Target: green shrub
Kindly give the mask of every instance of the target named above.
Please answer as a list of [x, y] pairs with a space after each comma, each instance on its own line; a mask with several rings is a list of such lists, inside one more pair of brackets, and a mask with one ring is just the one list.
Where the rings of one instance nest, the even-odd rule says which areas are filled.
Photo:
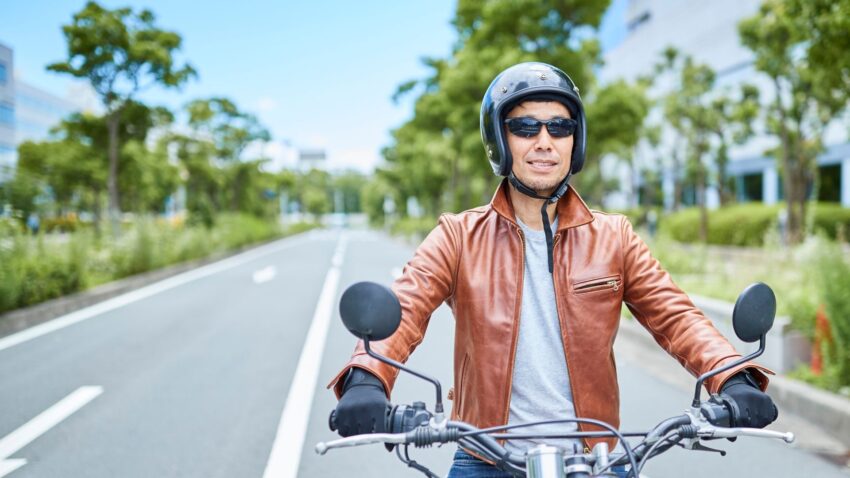
[[75, 214], [46, 218], [41, 221], [41, 228], [46, 232], [73, 232], [79, 229], [81, 224], [78, 218]]
[[663, 212], [661, 208], [641, 207], [634, 208], [619, 210], [605, 210], [605, 212], [621, 214], [627, 217], [634, 228], [639, 228], [647, 225], [649, 211], [655, 210], [657, 218], [661, 218]]
[[320, 227], [319, 223], [302, 221], [288, 225], [285, 230], [287, 235], [292, 235], [302, 233]]
[[[242, 214], [222, 214], [216, 218], [215, 224], [211, 229], [202, 224], [192, 225], [172, 224], [166, 221], [141, 218], [125, 225], [123, 234], [117, 241], [107, 237], [98, 239], [91, 230], [85, 229], [62, 236], [50, 234], [33, 237], [15, 231], [15, 226], [4, 229], [0, 235], [0, 312], [26, 306], [78, 291], [91, 286], [176, 263], [200, 258], [285, 235], [277, 222]], [[293, 234], [314, 227], [314, 224], [298, 224], [289, 228], [285, 234]]]
[[[768, 206], [758, 203], [749, 203], [724, 207], [716, 210], [709, 211], [707, 241], [710, 244], [742, 246], [754, 246], [763, 245], [765, 236], [772, 230], [776, 228], [778, 213], [780, 206]], [[661, 219], [660, 229], [674, 239], [681, 242], [699, 242], [700, 213], [698, 208], [690, 208], [685, 210], [665, 216]]]
[[816, 259], [813, 264], [816, 268], [818, 279], [817, 284], [831, 329], [832, 341], [823, 342], [823, 353], [827, 367], [834, 367], [838, 383], [843, 386], [850, 386], [850, 292], [850, 265], [840, 245], [821, 240]]
[[[745, 203], [732, 205], [709, 211], [708, 244], [740, 246], [760, 246], [765, 244], [766, 237], [778, 235], [778, 219], [780, 212], [785, 210], [785, 204], [767, 205], [760, 203]], [[834, 203], [810, 203], [808, 210], [812, 232], [825, 234], [828, 238], [846, 241], [850, 232], [850, 208], [846, 208]], [[699, 242], [699, 208], [689, 208], [664, 216], [660, 222], [660, 230], [676, 241], [685, 242]]]
[[813, 223], [812, 227], [815, 234], [822, 233], [832, 239], [838, 239], [845, 243], [849, 239], [848, 234], [850, 231], [850, 208], [846, 208], [836, 203], [818, 203], [810, 205], [809, 212], [813, 214]]
[[699, 210], [695, 208], [689, 208], [677, 212], [664, 215], [659, 222], [659, 231], [676, 241], [681, 242], [690, 243], [699, 241]]

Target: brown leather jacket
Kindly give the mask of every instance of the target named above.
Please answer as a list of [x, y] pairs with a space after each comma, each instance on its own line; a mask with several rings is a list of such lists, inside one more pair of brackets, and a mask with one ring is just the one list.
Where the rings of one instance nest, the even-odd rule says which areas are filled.
[[[619, 394], [613, 345], [618, 329], [622, 302], [662, 347], [695, 376], [741, 357], [673, 282], [623, 216], [591, 211], [572, 188], [558, 203], [558, 229], [554, 236], [554, 278], [556, 301], [576, 414], [619, 426]], [[401, 302], [403, 319], [397, 332], [388, 339], [373, 344], [373, 350], [403, 363], [422, 340], [432, 312], [445, 300], [455, 315], [454, 386], [448, 397], [453, 400], [452, 417], [482, 428], [507, 424], [523, 287], [524, 238], [510, 203], [507, 182], [503, 182], [490, 204], [458, 214], [443, 214], [437, 227], [427, 236], [392, 288]], [[362, 367], [381, 379], [389, 395], [399, 370], [369, 358], [360, 342], [347, 366], [330, 382], [339, 398], [344, 374], [352, 367]], [[717, 392], [728, 377], [748, 366], [764, 390], [767, 386], [766, 369], [750, 363], [719, 374], [705, 383], [710, 393]], [[591, 448], [598, 440], [589, 439], [584, 443]], [[606, 440], [612, 448], [616, 440]]]

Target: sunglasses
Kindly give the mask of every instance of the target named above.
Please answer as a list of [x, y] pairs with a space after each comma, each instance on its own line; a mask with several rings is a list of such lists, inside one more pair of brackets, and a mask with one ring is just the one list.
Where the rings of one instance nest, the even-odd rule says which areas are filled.
[[515, 117], [505, 119], [504, 122], [512, 134], [525, 138], [530, 138], [539, 134], [541, 130], [541, 126], [545, 125], [550, 136], [557, 138], [564, 138], [570, 136], [575, 132], [578, 122], [569, 118], [555, 118], [544, 121], [529, 117]]

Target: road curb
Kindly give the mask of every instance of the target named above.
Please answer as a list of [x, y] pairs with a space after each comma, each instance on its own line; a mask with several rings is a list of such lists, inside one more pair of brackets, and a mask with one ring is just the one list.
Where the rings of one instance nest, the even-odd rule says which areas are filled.
[[151, 284], [190, 270], [212, 263], [285, 238], [293, 237], [296, 235], [288, 235], [245, 246], [225, 252], [219, 252], [205, 258], [193, 260], [138, 274], [97, 286], [87, 290], [50, 300], [28, 307], [0, 314], [0, 338], [7, 336], [48, 321]]
[[[813, 387], [805, 383], [782, 376], [770, 376], [769, 393], [781, 410], [798, 416], [810, 422], [820, 428], [845, 446], [850, 448], [850, 400], [839, 395]], [[649, 333], [639, 323], [631, 319], [622, 319], [618, 333], [620, 337], [647, 349], [662, 350]]]

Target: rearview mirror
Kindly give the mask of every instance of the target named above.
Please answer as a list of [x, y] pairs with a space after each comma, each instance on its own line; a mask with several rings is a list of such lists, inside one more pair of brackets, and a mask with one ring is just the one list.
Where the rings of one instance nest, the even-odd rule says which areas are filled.
[[399, 326], [401, 319], [401, 306], [396, 296], [388, 287], [372, 282], [360, 282], [352, 285], [345, 290], [340, 301], [340, 313], [343, 323], [351, 333], [361, 339], [373, 341], [380, 341], [392, 335]]
[[756, 342], [769, 331], [773, 324], [776, 312], [776, 298], [771, 288], [765, 284], [759, 282], [749, 286], [739, 295], [733, 310], [733, 325], [736, 335], [744, 342]]

